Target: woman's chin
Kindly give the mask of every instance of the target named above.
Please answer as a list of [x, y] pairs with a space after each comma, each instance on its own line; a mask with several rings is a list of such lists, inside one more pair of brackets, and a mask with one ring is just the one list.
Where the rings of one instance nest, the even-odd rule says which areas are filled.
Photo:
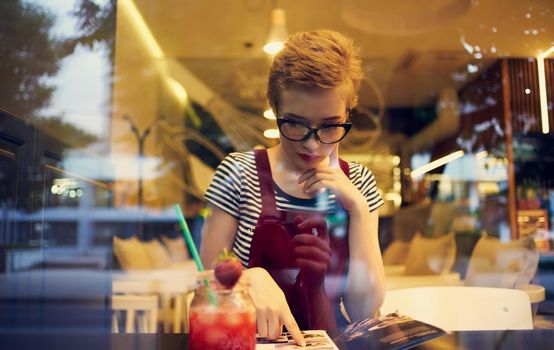
[[296, 163], [298, 169], [302, 171], [306, 171], [315, 168], [323, 163], [323, 159], [307, 160], [299, 159]]

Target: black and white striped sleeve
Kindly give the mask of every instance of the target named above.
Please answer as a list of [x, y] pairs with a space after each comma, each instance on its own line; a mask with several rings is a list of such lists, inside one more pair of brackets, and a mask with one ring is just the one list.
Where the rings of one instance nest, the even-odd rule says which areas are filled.
[[238, 162], [231, 153], [220, 163], [216, 170], [212, 181], [205, 194], [205, 199], [211, 204], [223, 210], [238, 219], [239, 217], [239, 209], [241, 186], [241, 170]]
[[360, 181], [359, 189], [362, 194], [366, 200], [368, 204], [370, 211], [372, 212], [377, 209], [384, 204], [382, 197], [378, 190], [375, 178], [373, 174], [369, 169], [362, 165], [358, 165], [360, 168], [361, 183]]

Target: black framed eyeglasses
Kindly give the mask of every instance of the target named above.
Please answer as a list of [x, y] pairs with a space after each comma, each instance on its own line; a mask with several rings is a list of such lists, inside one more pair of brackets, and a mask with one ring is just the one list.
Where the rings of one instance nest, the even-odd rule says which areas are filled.
[[347, 134], [353, 125], [349, 122], [343, 123], [337, 123], [325, 124], [315, 128], [311, 127], [305, 123], [282, 117], [277, 118], [277, 123], [280, 133], [288, 140], [296, 142], [303, 142], [309, 139], [313, 133], [318, 141], [325, 144], [332, 144], [341, 141]]

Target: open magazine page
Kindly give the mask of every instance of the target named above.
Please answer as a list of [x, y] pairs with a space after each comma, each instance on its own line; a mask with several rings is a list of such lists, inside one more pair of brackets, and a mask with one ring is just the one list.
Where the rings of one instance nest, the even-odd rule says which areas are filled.
[[262, 338], [257, 339], [256, 350], [281, 350], [304, 349], [331, 350], [354, 350], [361, 349], [384, 350], [401, 350], [408, 349], [418, 344], [446, 334], [447, 332], [435, 326], [395, 313], [391, 313], [386, 315], [367, 319], [350, 324], [340, 335], [331, 340], [327, 333], [322, 330], [308, 330], [302, 332], [307, 343], [307, 347], [301, 347], [295, 344], [290, 334], [284, 333], [280, 338], [273, 340]]
[[393, 313], [382, 316], [370, 318], [350, 324], [343, 333], [332, 340], [342, 349], [369, 349], [394, 350], [407, 349], [428, 340], [438, 337], [447, 333], [446, 331], [426, 323], [396, 313]]
[[333, 342], [324, 330], [306, 330], [308, 331], [302, 331], [307, 346], [303, 347], [296, 345], [289, 333], [283, 333], [283, 335], [277, 339], [273, 340], [268, 340], [264, 338], [258, 338], [257, 341], [256, 350], [294, 350], [298, 349], [321, 350], [338, 350], [337, 346]]

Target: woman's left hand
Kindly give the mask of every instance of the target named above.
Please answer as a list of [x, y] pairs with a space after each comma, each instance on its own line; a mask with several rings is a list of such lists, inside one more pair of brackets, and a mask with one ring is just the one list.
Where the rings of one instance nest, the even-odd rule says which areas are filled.
[[360, 192], [340, 168], [338, 154], [338, 146], [336, 146], [330, 155], [330, 161], [329, 166], [320, 165], [315, 168], [310, 169], [304, 172], [299, 178], [298, 183], [304, 183], [303, 191], [308, 194], [314, 194], [325, 189], [329, 189], [333, 191], [346, 210], [351, 211], [357, 206], [366, 205], [366, 201]]
[[299, 215], [294, 220], [299, 233], [294, 236], [292, 243], [292, 255], [296, 266], [300, 268], [299, 278], [306, 282], [306, 287], [315, 290], [323, 287], [326, 274], [330, 263], [332, 252], [330, 247], [327, 223], [324, 217], [318, 215], [304, 219]]

